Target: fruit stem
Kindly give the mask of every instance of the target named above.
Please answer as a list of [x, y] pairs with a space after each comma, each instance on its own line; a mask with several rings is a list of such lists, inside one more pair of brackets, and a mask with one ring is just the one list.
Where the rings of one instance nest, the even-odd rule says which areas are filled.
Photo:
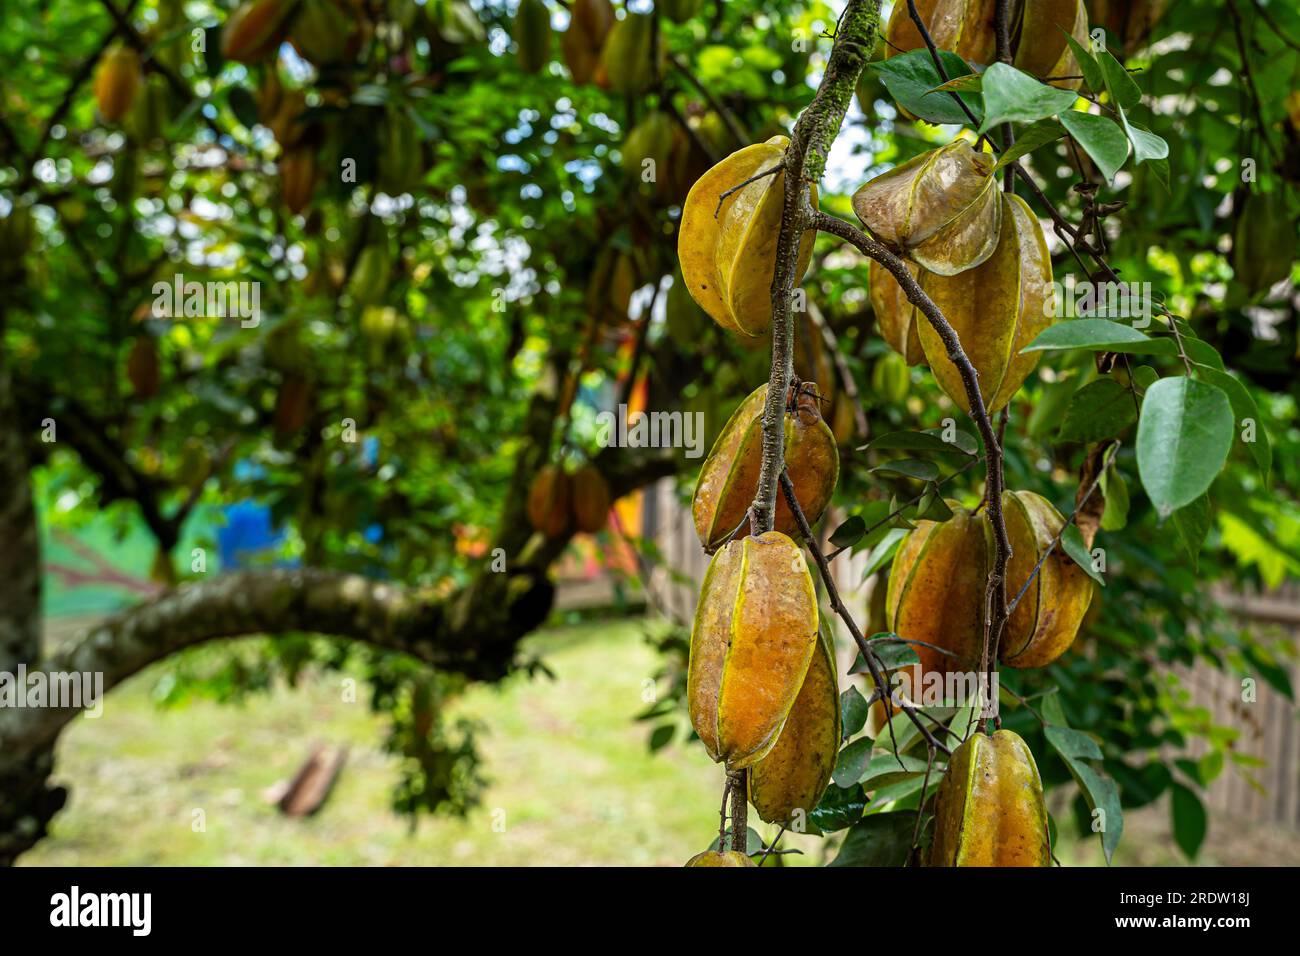
[[774, 528], [778, 478], [784, 469], [784, 408], [793, 370], [793, 295], [798, 278], [798, 253], [804, 233], [810, 228], [816, 211], [811, 206], [809, 185], [820, 181], [830, 149], [842, 126], [860, 74], [876, 44], [882, 0], [849, 0], [837, 25], [831, 54], [814, 98], [798, 118], [782, 161], [784, 201], [771, 288], [772, 320], [772, 349], [769, 385], [762, 418], [762, 457], [760, 475], [751, 512], [751, 533], [760, 534]]

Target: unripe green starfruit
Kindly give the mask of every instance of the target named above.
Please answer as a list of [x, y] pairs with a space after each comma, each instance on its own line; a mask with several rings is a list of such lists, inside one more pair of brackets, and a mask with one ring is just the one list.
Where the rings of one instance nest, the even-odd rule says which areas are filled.
[[1014, 732], [1003, 729], [989, 736], [977, 732], [953, 752], [937, 794], [934, 836], [929, 855], [930, 866], [1039, 867], [1052, 866], [1048, 819], [1041, 781], [1034, 758], [1025, 742]]
[[684, 866], [689, 867], [757, 867], [756, 863], [747, 855], [738, 851], [720, 851], [710, 850], [698, 854], [690, 859]]
[[[775, 269], [776, 248], [784, 206], [784, 172], [763, 177], [722, 198], [724, 194], [762, 172], [779, 167], [790, 140], [779, 135], [763, 143], [741, 149], [712, 167], [691, 188], [684, 203], [678, 241], [678, 253], [684, 278], [695, 300], [720, 326], [747, 338], [766, 335], [771, 325], [771, 286]], [[801, 237], [795, 276], [796, 283], [801, 280], [811, 261], [815, 231], [809, 230]], [[818, 201], [816, 185], [812, 185], [810, 200], [815, 208]]]
[[[1054, 661], [1071, 646], [1089, 609], [1094, 590], [1091, 578], [1055, 544], [1066, 521], [1053, 505], [1040, 495], [1026, 491], [1012, 492], [1003, 493], [1003, 515], [1013, 553], [1008, 565], [1007, 578], [1008, 601], [1014, 600], [1024, 587], [1024, 592], [1007, 623], [1000, 642], [999, 655], [1002, 662], [1014, 668], [1044, 667]], [[992, 524], [986, 524], [989, 547], [993, 546]], [[1037, 566], [1038, 572], [1031, 582], [1030, 577]]]
[[550, 58], [551, 29], [549, 12], [543, 0], [521, 0], [514, 20], [513, 35], [517, 47], [520, 66], [526, 73], [539, 73]]
[[1232, 255], [1232, 264], [1235, 277], [1249, 296], [1263, 292], [1290, 275], [1295, 257], [1296, 241], [1296, 222], [1287, 212], [1284, 196], [1280, 193], [1266, 194], [1252, 193], [1246, 197], [1235, 226]]
[[389, 283], [390, 255], [387, 243], [382, 241], [366, 246], [360, 253], [348, 283], [348, 290], [355, 304], [363, 307], [380, 301]]
[[[762, 458], [762, 414], [768, 386], [764, 384], [750, 394], [728, 421], [701, 468], [694, 494], [692, 510], [697, 533], [706, 552], [712, 552], [723, 544], [744, 519], [756, 493]], [[839, 458], [835, 437], [819, 413], [815, 383], [806, 383], [789, 404], [784, 417], [785, 463], [799, 503], [810, 525], [819, 519], [831, 499], [838, 480]], [[791, 536], [799, 533], [799, 527], [782, 494], [778, 493], [774, 528]]]
[[920, 155], [870, 180], [856, 191], [851, 201], [856, 214], [877, 238], [902, 250], [906, 256], [931, 272], [949, 277], [980, 265], [994, 253], [1002, 224], [1003, 209], [993, 171], [995, 160], [961, 140]]
[[[998, 193], [1003, 207], [1001, 237], [992, 255], [977, 267], [956, 275], [920, 274], [920, 285], [950, 323], [978, 375], [980, 391], [989, 415], [1006, 405], [1037, 364], [1039, 353], [1020, 354], [1053, 320], [1054, 294], [1051, 260], [1041, 226], [1024, 200], [1014, 194]], [[957, 366], [948, 358], [947, 348], [938, 332], [927, 322], [919, 323], [919, 337], [928, 362], [940, 387], [964, 411], [969, 411], [969, 397]]]
[[150, 76], [125, 117], [123, 123], [127, 131], [137, 143], [147, 144], [162, 137], [169, 119], [171, 108], [170, 91], [164, 78], [159, 73]]
[[666, 55], [663, 44], [659, 44], [659, 60], [654, 58], [654, 23], [651, 15], [629, 12], [623, 19], [616, 22], [605, 39], [599, 70], [610, 90], [623, 95], [638, 95], [650, 89], [658, 78]]
[[405, 109], [398, 107], [387, 112], [381, 133], [377, 184], [382, 191], [393, 196], [412, 191], [418, 184], [424, 171], [423, 154], [419, 130], [414, 120]]
[[748, 775], [749, 799], [761, 819], [770, 823], [799, 827], [818, 804], [830, 781], [838, 753], [841, 733], [840, 701], [834, 649], [828, 633], [822, 627], [815, 652], [798, 695], [772, 750], [752, 766]]
[[802, 686], [818, 642], [818, 612], [813, 583], [802, 552], [792, 539], [776, 530], [730, 542], [716, 553], [705, 575], [695, 615], [688, 668], [687, 700], [692, 723], [710, 756], [732, 770], [745, 769], [761, 759], [774, 747]]
[[910, 390], [911, 378], [907, 363], [903, 357], [894, 353], [886, 353], [877, 360], [872, 370], [872, 389], [878, 399], [898, 405], [906, 398]]
[[[869, 263], [868, 272], [870, 300], [882, 337], [891, 349], [903, 357], [908, 365], [916, 365], [924, 362], [925, 358], [919, 336], [919, 324], [926, 321], [907, 297], [893, 274], [883, 265], [873, 258]], [[908, 270], [914, 278], [919, 274], [919, 266], [906, 262]]]
[[348, 16], [335, 0], [301, 0], [291, 22], [288, 36], [295, 49], [306, 59], [317, 66], [333, 64], [343, 60], [353, 31]]

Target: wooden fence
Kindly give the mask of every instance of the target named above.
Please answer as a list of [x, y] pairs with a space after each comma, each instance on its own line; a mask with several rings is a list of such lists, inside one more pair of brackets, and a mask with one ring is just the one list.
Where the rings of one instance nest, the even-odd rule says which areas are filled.
[[[1211, 812], [1254, 822], [1269, 822], [1300, 830], [1300, 730], [1296, 706], [1256, 676], [1256, 701], [1242, 702], [1242, 674], [1223, 673], [1205, 665], [1192, 669], [1173, 669], [1193, 705], [1204, 707], [1215, 724], [1239, 729], [1235, 752], [1264, 761], [1264, 765], [1237, 767], [1231, 760], [1204, 795]], [[708, 564], [694, 530], [688, 505], [680, 501], [671, 479], [644, 491], [644, 530], [656, 543], [667, 567], [654, 568], [647, 587], [651, 609], [684, 623], [692, 620], [699, 583]], [[1292, 587], [1265, 598], [1224, 597], [1224, 604], [1249, 627], [1278, 628], [1294, 645], [1300, 638], [1300, 587]], [[832, 564], [837, 586], [858, 622], [864, 622], [867, 594], [861, 583], [867, 557], [844, 555]], [[853, 657], [851, 649], [842, 645], [838, 650], [846, 668]], [[1300, 667], [1291, 665], [1292, 686], [1300, 686]], [[1191, 746], [1193, 758], [1204, 752], [1207, 746], [1198, 740]], [[833, 517], [822, 525], [833, 529], [837, 523]]]

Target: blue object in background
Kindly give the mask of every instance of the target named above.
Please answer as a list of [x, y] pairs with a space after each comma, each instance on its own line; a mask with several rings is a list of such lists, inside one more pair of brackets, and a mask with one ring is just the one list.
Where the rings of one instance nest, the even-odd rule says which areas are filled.
[[299, 565], [298, 559], [283, 559], [272, 562], [258, 559], [258, 555], [280, 547], [286, 538], [286, 531], [272, 526], [269, 507], [252, 501], [246, 501], [222, 507], [225, 524], [215, 529], [221, 566], [226, 569], [245, 568], [257, 566], [294, 567]]

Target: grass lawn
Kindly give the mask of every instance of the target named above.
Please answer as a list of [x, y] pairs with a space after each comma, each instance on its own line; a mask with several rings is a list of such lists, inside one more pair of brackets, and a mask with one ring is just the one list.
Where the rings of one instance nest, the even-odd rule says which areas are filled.
[[[368, 710], [366, 689], [358, 689], [359, 703], [343, 703], [339, 675], [327, 675], [230, 706], [203, 701], [161, 711], [150, 698], [161, 671], [146, 672], [110, 694], [100, 720], [79, 719], [59, 743], [57, 775], [71, 790], [70, 804], [53, 822], [53, 834], [20, 860], [27, 865], [680, 865], [715, 836], [722, 773], [697, 745], [674, 744], [654, 756], [647, 749], [650, 727], [632, 720], [643, 709], [642, 686], [659, 665], [638, 621], [612, 621], [548, 630], [529, 639], [527, 650], [542, 654], [557, 680], [514, 678], [499, 687], [474, 687], [457, 705], [457, 711], [481, 720], [489, 729], [479, 738], [490, 786], [480, 807], [465, 819], [422, 817], [414, 828], [388, 808], [395, 762], [380, 749], [384, 724]], [[316, 741], [350, 747], [349, 760], [331, 797], [315, 818], [286, 819], [262, 795], [270, 786], [291, 776]], [[1215, 818], [1201, 862], [1247, 864], [1300, 862], [1300, 836], [1274, 828], [1247, 832]], [[1154, 809], [1130, 815], [1116, 862], [1126, 865], [1175, 865], [1182, 862], [1168, 834], [1168, 810]], [[1056, 854], [1067, 866], [1102, 863], [1096, 841], [1065, 838]], [[805, 850], [805, 856], [785, 858], [794, 865], [823, 861], [827, 841], [788, 834], [782, 845]], [[202, 810], [206, 829], [194, 832], [195, 810]], [[504, 832], [493, 827], [496, 811], [504, 811]]]

